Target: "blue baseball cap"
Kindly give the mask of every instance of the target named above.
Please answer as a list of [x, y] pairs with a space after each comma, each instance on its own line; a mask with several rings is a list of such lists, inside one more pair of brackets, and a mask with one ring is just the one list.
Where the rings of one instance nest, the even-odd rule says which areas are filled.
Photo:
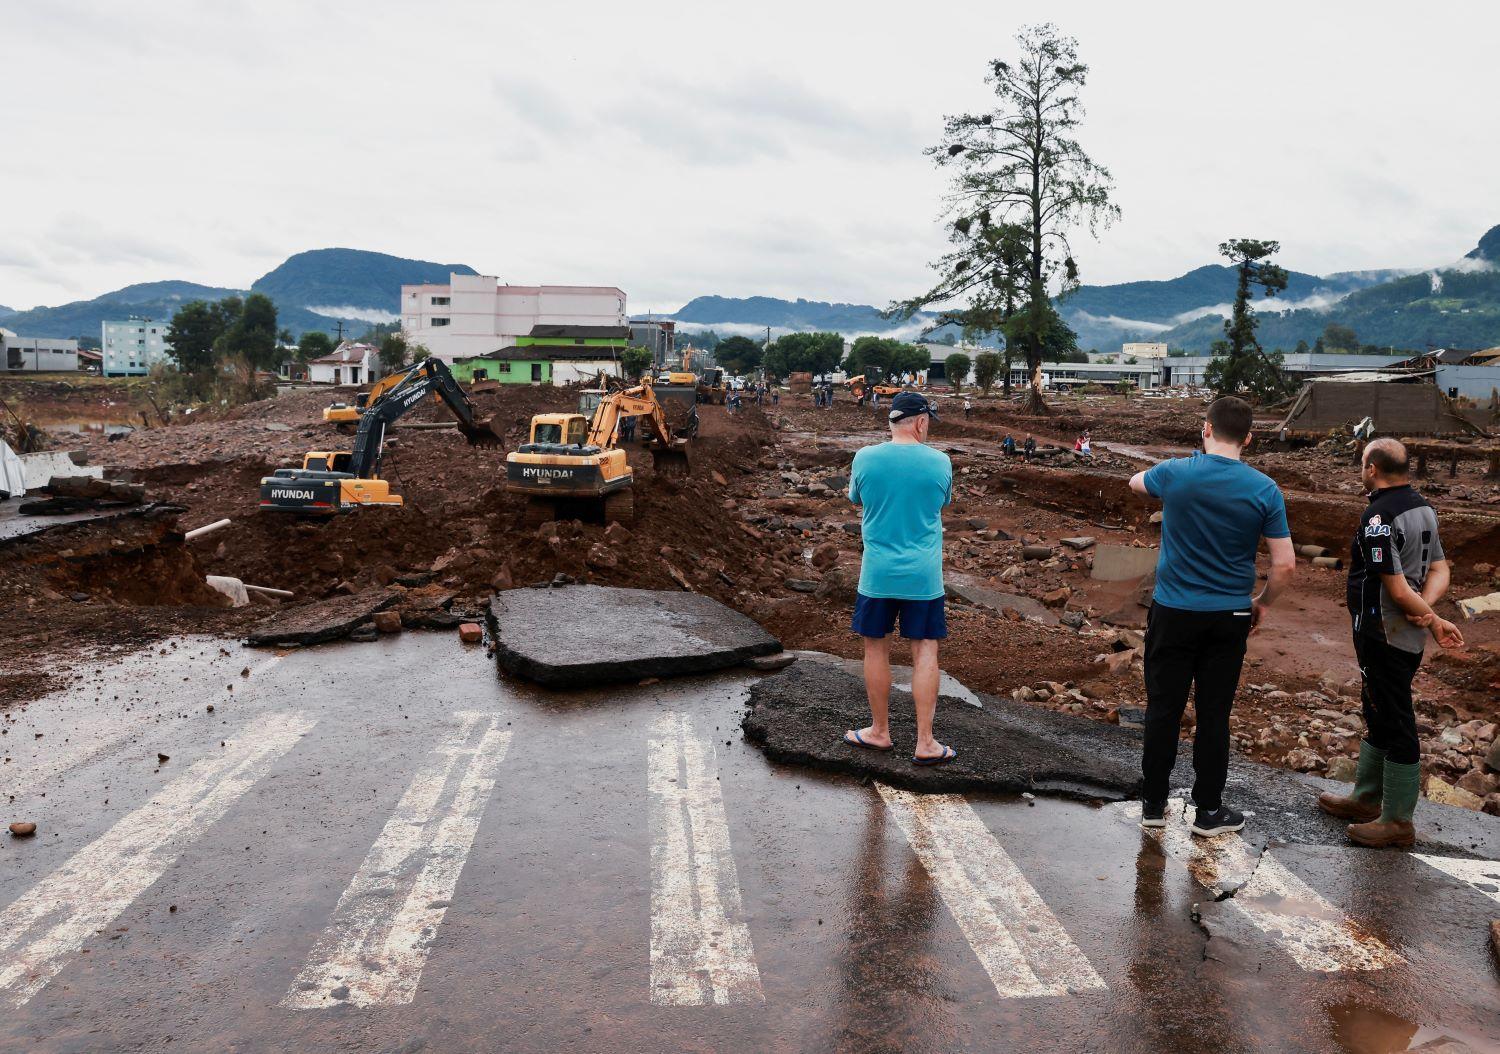
[[889, 414], [889, 421], [895, 422], [921, 414], [928, 414], [934, 419], [938, 418], [937, 411], [926, 397], [916, 392], [903, 390], [893, 397]]

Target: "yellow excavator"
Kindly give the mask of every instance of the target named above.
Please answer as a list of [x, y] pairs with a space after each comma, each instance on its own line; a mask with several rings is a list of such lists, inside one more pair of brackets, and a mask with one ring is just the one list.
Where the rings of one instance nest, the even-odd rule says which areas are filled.
[[533, 416], [528, 441], [507, 455], [506, 490], [526, 498], [525, 523], [531, 527], [551, 519], [578, 517], [605, 523], [613, 521], [627, 524], [634, 521], [633, 473], [619, 439], [619, 424], [625, 417], [644, 420], [645, 442], [652, 453], [654, 468], [665, 475], [685, 475], [689, 469], [686, 448], [688, 437], [696, 433], [696, 408], [688, 421], [675, 429], [669, 424], [666, 409], [649, 383], [604, 394], [590, 418], [580, 413], [550, 413]]
[[404, 499], [390, 491], [389, 482], [378, 476], [387, 426], [430, 396], [441, 400], [458, 421], [458, 428], [471, 445], [503, 446], [503, 433], [493, 418], [476, 419], [474, 407], [441, 360], [430, 357], [380, 381], [379, 398], [372, 398], [361, 416], [352, 451], [308, 451], [300, 468], [279, 469], [261, 480], [259, 509], [265, 511], [325, 515], [354, 510], [364, 506], [401, 506]]
[[846, 379], [844, 385], [850, 390], [857, 404], [863, 404], [866, 399], [872, 391], [887, 399], [904, 390], [899, 386], [880, 382], [879, 371], [871, 370], [872, 377], [867, 380], [867, 374], [857, 375]]
[[333, 423], [342, 431], [353, 432], [365, 411], [375, 406], [394, 388], [405, 379], [405, 370], [399, 370], [374, 383], [368, 391], [356, 393], [353, 403], [335, 401], [323, 410], [324, 423]]

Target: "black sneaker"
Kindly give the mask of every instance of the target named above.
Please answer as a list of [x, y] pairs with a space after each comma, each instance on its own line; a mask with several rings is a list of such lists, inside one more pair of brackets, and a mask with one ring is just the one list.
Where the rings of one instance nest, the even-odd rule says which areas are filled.
[[1244, 815], [1226, 806], [1222, 806], [1213, 811], [1197, 810], [1191, 828], [1192, 832], [1197, 835], [1206, 837], [1241, 831], [1244, 825]]
[[1165, 814], [1166, 802], [1158, 802], [1142, 801], [1141, 827], [1151, 829], [1162, 828], [1166, 827]]

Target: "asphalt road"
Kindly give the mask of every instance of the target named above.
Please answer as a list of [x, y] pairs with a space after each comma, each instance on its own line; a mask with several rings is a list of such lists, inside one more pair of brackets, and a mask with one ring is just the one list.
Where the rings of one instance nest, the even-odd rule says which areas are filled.
[[1448, 1036], [1474, 1050], [1500, 1049], [1500, 984], [1488, 957], [1487, 920], [1500, 915], [1500, 868], [1453, 853], [1422, 858], [1321, 844], [1189, 839], [1180, 823], [1160, 838], [1140, 832], [1130, 808], [1011, 798], [917, 796], [850, 779], [777, 768], [744, 741], [738, 726], [751, 674], [735, 673], [600, 692], [546, 693], [499, 681], [481, 652], [445, 635], [413, 635], [277, 655], [199, 640], [109, 666], [6, 719], [0, 793], [12, 818], [37, 822], [35, 839], [0, 838], [0, 1049], [38, 1051], [1401, 1051]]

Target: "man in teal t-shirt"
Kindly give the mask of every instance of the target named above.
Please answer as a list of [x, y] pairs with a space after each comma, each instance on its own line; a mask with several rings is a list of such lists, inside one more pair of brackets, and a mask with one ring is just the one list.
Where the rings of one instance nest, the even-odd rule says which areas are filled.
[[899, 620], [901, 635], [911, 642], [913, 674], [912, 689], [918, 731], [912, 762], [921, 765], [940, 764], [957, 756], [953, 750], [933, 739], [932, 730], [939, 680], [938, 641], [947, 635], [944, 609], [941, 509], [951, 502], [952, 468], [948, 457], [924, 444], [936, 412], [924, 396], [905, 390], [895, 396], [888, 415], [891, 441], [861, 449], [854, 458], [849, 487], [849, 499], [862, 508], [863, 553], [852, 630], [864, 638], [864, 674], [873, 723], [864, 729], [846, 731], [844, 738], [851, 745], [878, 750], [892, 750], [889, 727], [890, 635]]

